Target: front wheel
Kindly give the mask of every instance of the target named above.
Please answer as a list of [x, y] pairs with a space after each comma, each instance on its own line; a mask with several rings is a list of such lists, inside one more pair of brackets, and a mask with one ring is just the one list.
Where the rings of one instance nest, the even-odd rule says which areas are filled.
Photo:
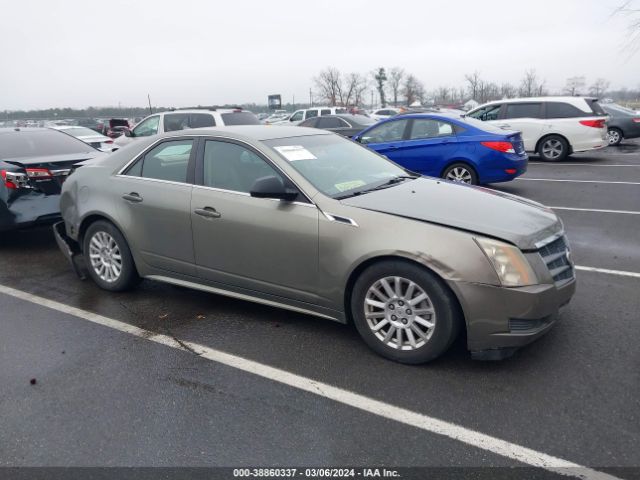
[[89, 274], [96, 284], [103, 289], [111, 291], [121, 291], [129, 289], [137, 283], [139, 279], [131, 253], [126, 241], [120, 231], [110, 222], [100, 220], [93, 223], [89, 226], [84, 236], [83, 249], [85, 260]]
[[351, 311], [357, 330], [367, 345], [382, 356], [402, 363], [413, 364], [424, 363], [435, 359], [447, 350], [457, 335], [463, 319], [456, 300], [453, 295], [437, 276], [424, 268], [402, 260], [377, 263], [365, 270], [355, 283], [351, 301]]
[[478, 177], [474, 169], [465, 163], [455, 163], [446, 168], [446, 169], [443, 173], [442, 177], [447, 180], [460, 183], [464, 183], [474, 185], [478, 185]]
[[563, 160], [569, 155], [569, 145], [565, 139], [556, 135], [550, 135], [542, 140], [538, 149], [540, 157], [544, 160], [554, 162]]

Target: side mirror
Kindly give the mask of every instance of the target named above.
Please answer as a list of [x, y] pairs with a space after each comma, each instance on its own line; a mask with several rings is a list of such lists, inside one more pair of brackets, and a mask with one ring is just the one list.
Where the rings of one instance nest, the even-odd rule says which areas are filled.
[[128, 128], [124, 129], [124, 135], [127, 137], [133, 137], [134, 135], [132, 131]]
[[255, 181], [250, 191], [250, 196], [258, 198], [265, 198], [278, 199], [288, 201], [292, 201], [296, 199], [298, 194], [296, 191], [286, 188], [282, 179], [278, 176], [271, 175], [259, 178]]
[[357, 136], [354, 136], [353, 139], [356, 142], [361, 143], [361, 137]]

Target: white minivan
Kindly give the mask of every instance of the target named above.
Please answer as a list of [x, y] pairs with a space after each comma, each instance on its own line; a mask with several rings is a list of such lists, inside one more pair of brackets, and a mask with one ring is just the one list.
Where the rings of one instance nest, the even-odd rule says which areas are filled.
[[584, 97], [538, 97], [530, 98], [506, 99], [487, 103], [468, 112], [465, 116], [488, 122], [507, 130], [517, 130], [521, 132], [526, 152], [537, 153], [544, 161], [560, 161], [573, 153], [590, 151], [606, 147], [608, 143], [606, 122], [608, 118], [606, 113], [599, 104], [596, 98]]

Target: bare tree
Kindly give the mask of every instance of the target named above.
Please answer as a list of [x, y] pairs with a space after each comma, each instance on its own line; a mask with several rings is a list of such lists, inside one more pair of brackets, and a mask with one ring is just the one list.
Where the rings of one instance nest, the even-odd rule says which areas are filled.
[[468, 91], [471, 98], [477, 101], [481, 101], [476, 97], [478, 97], [480, 88], [481, 88], [483, 81], [481, 80], [479, 72], [476, 71], [472, 74], [465, 74], [465, 81], [469, 84]]
[[637, 8], [636, 0], [626, 0], [621, 3], [619, 7], [614, 10], [613, 15], [620, 15], [627, 16], [629, 20], [627, 28], [627, 39], [625, 42], [625, 49], [629, 51], [629, 56], [631, 56], [637, 52], [640, 47], [640, 8]]
[[450, 90], [448, 87], [444, 86], [439, 86], [435, 91], [433, 95], [435, 101], [439, 103], [446, 103], [453, 94], [450, 94]]
[[424, 99], [425, 91], [424, 86], [414, 75], [410, 74], [406, 76], [402, 85], [402, 93], [408, 106], [412, 104], [418, 100], [422, 101], [423, 97]]
[[314, 82], [321, 98], [326, 101], [332, 106], [336, 105], [343, 95], [342, 90], [342, 75], [339, 70], [333, 67], [327, 67], [314, 78]]
[[518, 94], [522, 97], [531, 97], [539, 95], [539, 88], [540, 86], [538, 82], [537, 75], [535, 70], [531, 69], [526, 71], [525, 75], [521, 81], [520, 88]]
[[356, 106], [363, 105], [364, 101], [363, 96], [369, 85], [367, 80], [364, 76], [357, 73], [353, 73], [349, 75], [349, 80], [353, 85], [353, 105]]
[[610, 82], [603, 78], [598, 78], [589, 88], [590, 94], [596, 97], [602, 96], [608, 89], [610, 85]]
[[586, 84], [584, 76], [575, 76], [567, 79], [565, 87], [564, 92], [572, 96], [579, 95], [584, 89]]
[[514, 98], [517, 94], [517, 87], [509, 83], [503, 83], [500, 87], [500, 98]]
[[387, 81], [387, 77], [385, 69], [381, 67], [376, 71], [374, 71], [373, 76], [376, 82], [376, 88], [380, 97], [380, 103], [382, 108], [386, 107], [385, 88], [385, 82]]
[[397, 106], [399, 96], [401, 92], [402, 86], [402, 82], [405, 76], [405, 72], [403, 68], [395, 67], [391, 69], [389, 75], [390, 77], [389, 81], [389, 85], [392, 93], [394, 106]]

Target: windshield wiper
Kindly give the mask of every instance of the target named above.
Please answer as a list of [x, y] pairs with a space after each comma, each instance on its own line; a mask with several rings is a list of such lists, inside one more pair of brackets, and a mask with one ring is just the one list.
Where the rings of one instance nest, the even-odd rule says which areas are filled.
[[411, 175], [400, 175], [391, 178], [383, 183], [367, 189], [359, 190], [341, 196], [333, 197], [339, 200], [367, 193], [374, 191], [383, 189], [388, 188], [401, 182], [405, 180], [412, 180], [420, 177], [419, 176]]

